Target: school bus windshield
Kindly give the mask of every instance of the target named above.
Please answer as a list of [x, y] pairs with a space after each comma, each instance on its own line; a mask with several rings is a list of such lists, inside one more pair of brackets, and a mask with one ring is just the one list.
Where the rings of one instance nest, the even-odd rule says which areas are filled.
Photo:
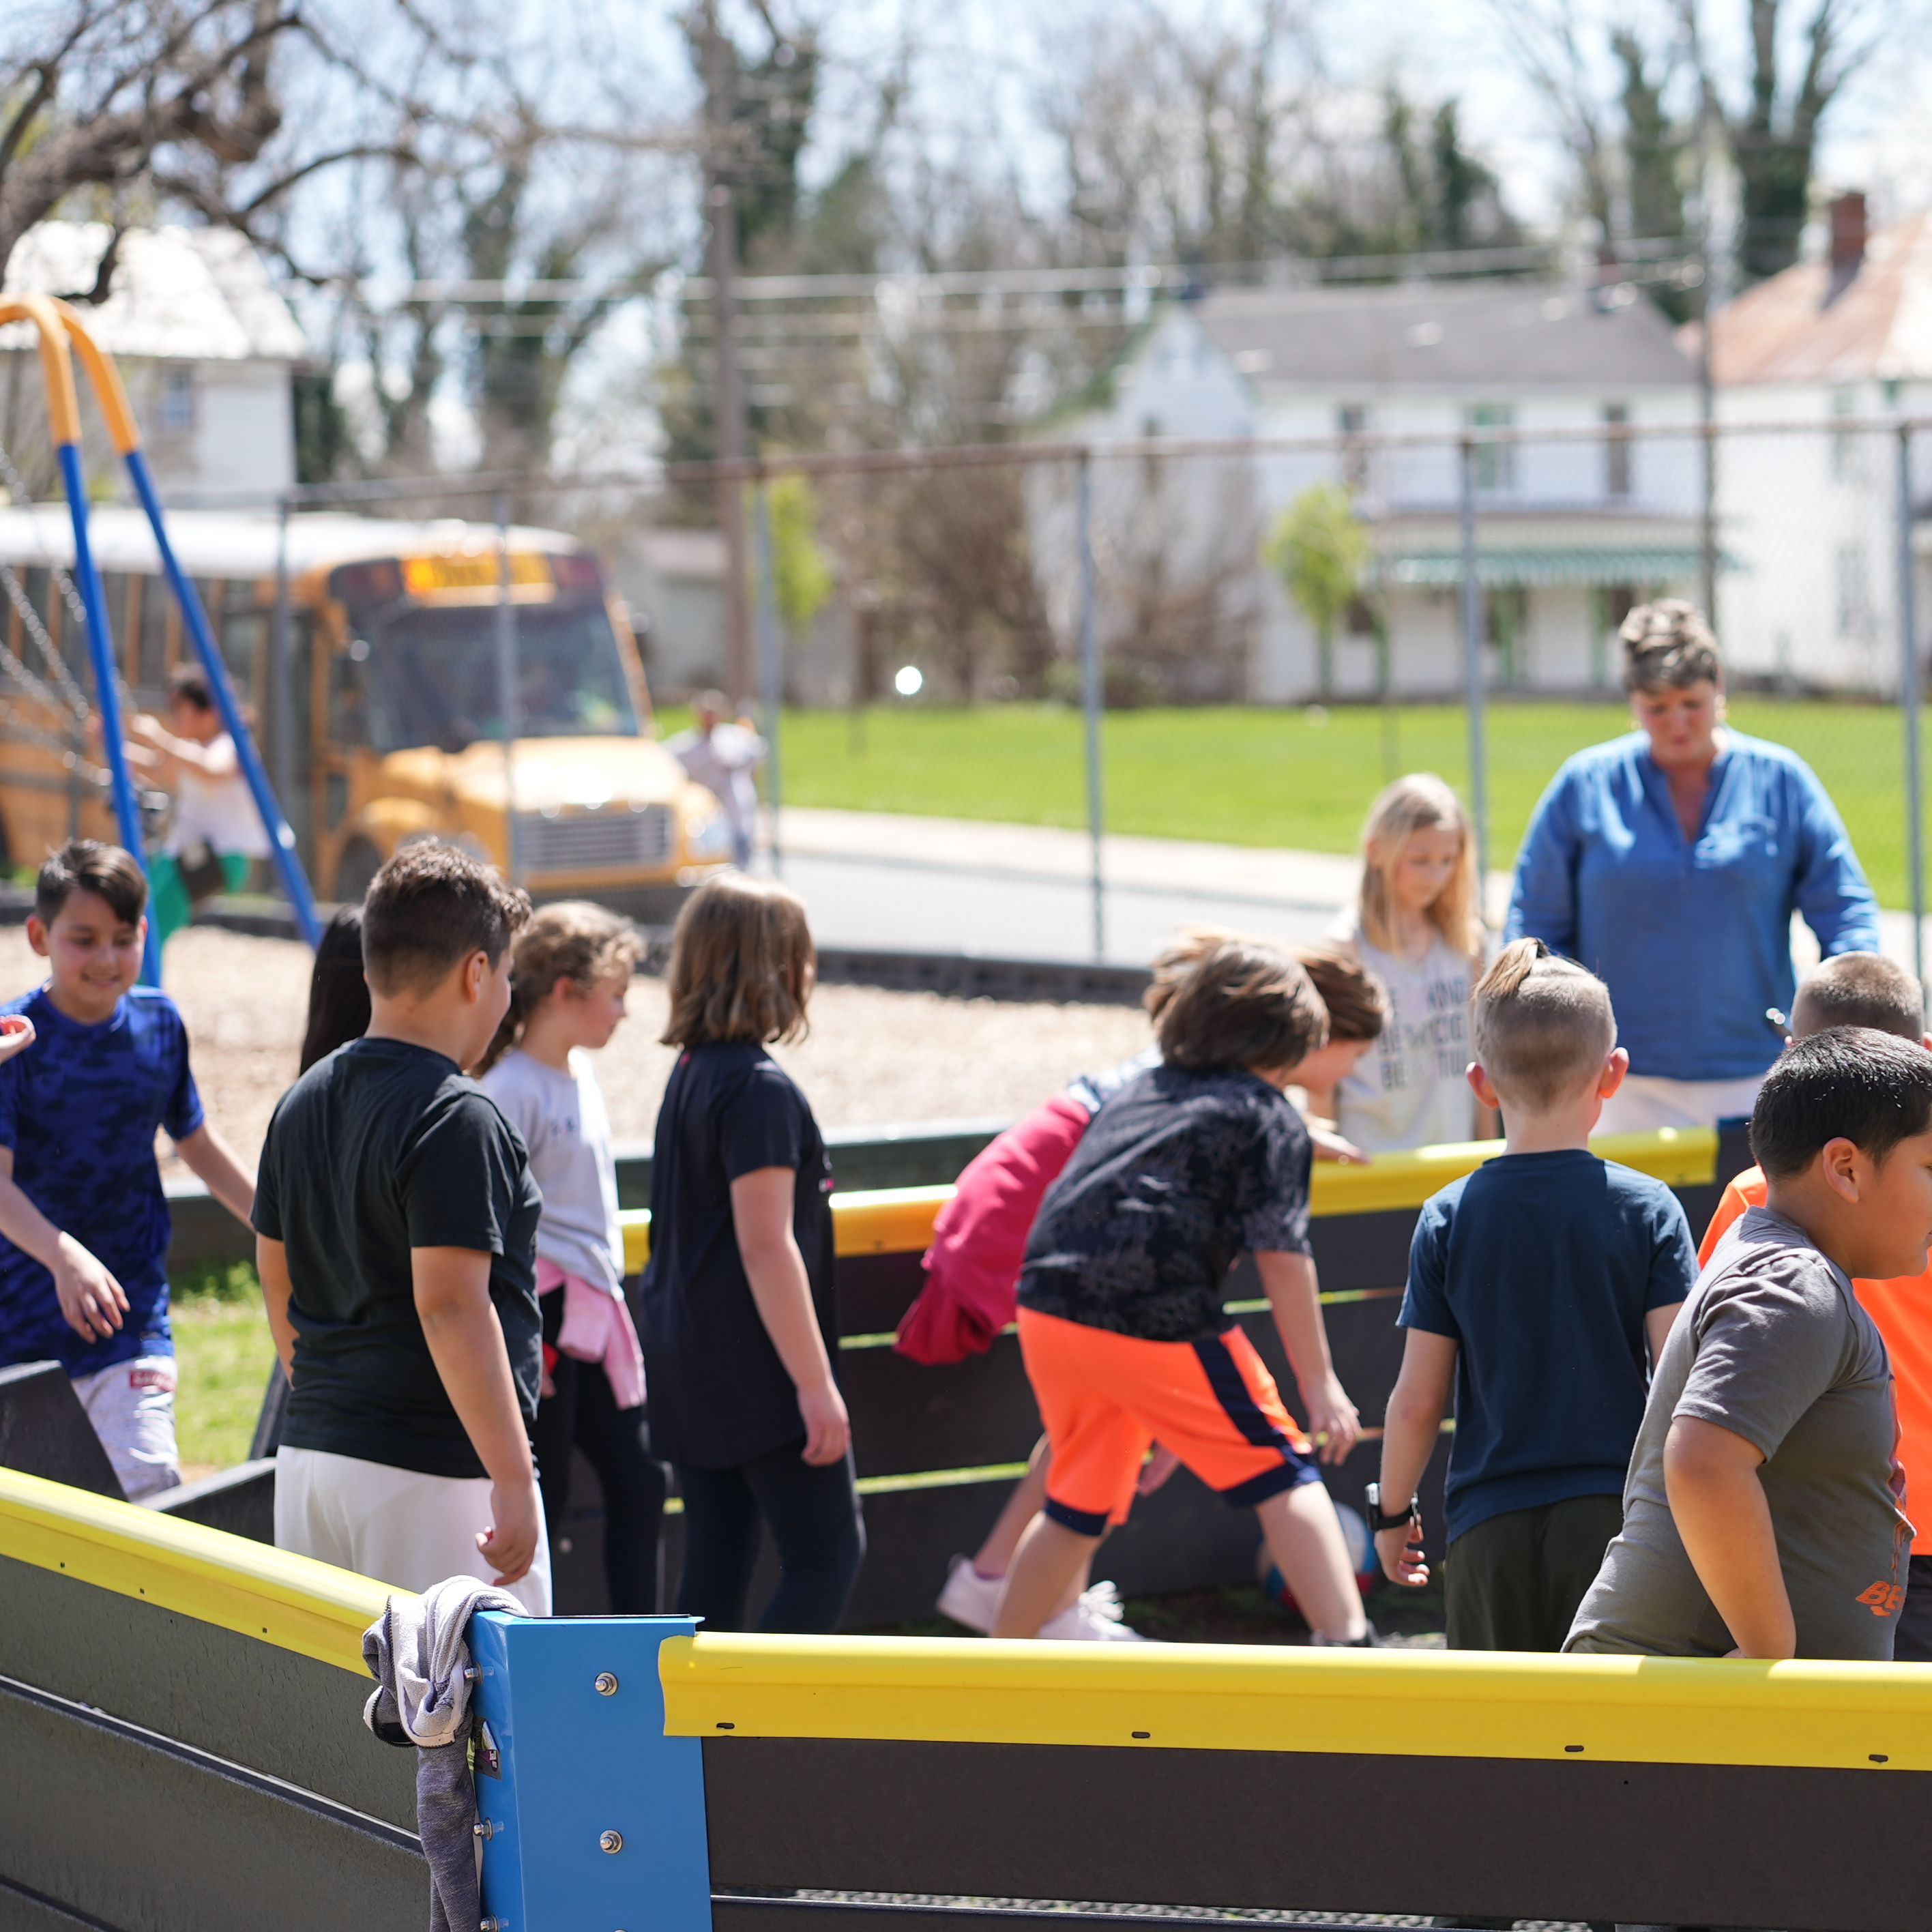
[[[502, 737], [496, 653], [496, 611], [488, 605], [409, 610], [374, 628], [365, 656], [351, 647], [366, 680], [368, 742], [372, 749], [385, 752], [428, 745], [458, 752], [474, 741]], [[518, 609], [516, 613], [520, 737], [637, 734], [638, 721], [608, 616], [601, 602]]]

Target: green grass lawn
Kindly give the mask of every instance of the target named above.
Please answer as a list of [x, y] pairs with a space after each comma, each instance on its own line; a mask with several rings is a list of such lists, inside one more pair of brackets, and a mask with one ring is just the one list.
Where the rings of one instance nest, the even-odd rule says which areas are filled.
[[172, 1288], [172, 1321], [177, 1355], [176, 1426], [178, 1443], [186, 1480], [247, 1459], [274, 1353], [254, 1270], [244, 1263], [224, 1267], [206, 1268], [176, 1277]]
[[[1466, 792], [1468, 763], [1464, 715], [1456, 706], [1336, 706], [1325, 712], [1256, 707], [1148, 710], [1108, 714], [1102, 724], [1106, 824], [1114, 832], [1334, 851], [1353, 850], [1367, 806], [1387, 778], [1408, 770], [1433, 770]], [[877, 706], [866, 712], [788, 711], [782, 724], [783, 796], [787, 804], [1081, 826], [1086, 824], [1082, 718], [1059, 705], [1013, 704], [969, 708]], [[1814, 766], [1839, 806], [1881, 900], [1891, 906], [1909, 904], [1905, 880], [1902, 724], [1897, 711], [1879, 706], [1742, 698], [1731, 709], [1738, 728], [1792, 746]], [[1508, 866], [1538, 796], [1564, 757], [1627, 728], [1621, 704], [1498, 702], [1487, 712], [1491, 864]]]

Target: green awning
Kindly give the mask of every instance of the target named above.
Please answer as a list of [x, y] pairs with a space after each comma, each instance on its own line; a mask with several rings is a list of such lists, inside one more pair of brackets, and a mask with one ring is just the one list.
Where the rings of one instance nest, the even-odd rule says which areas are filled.
[[[1640, 585], [1694, 581], [1702, 572], [1702, 553], [1690, 545], [1606, 547], [1558, 545], [1548, 548], [1480, 548], [1478, 578], [1486, 586]], [[1378, 560], [1382, 580], [1389, 586], [1454, 587], [1462, 581], [1460, 550], [1430, 549], [1394, 551]], [[1738, 569], [1736, 559], [1726, 555], [1720, 559], [1720, 568], [1730, 572]]]

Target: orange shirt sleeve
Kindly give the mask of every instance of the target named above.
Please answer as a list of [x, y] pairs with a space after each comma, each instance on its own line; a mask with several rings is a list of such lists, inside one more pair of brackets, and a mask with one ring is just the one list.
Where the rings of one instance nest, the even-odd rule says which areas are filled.
[[1720, 1238], [1750, 1206], [1764, 1204], [1768, 1190], [1761, 1168], [1754, 1167], [1736, 1177], [1726, 1185], [1700, 1246], [1698, 1256], [1700, 1268], [1707, 1264]]

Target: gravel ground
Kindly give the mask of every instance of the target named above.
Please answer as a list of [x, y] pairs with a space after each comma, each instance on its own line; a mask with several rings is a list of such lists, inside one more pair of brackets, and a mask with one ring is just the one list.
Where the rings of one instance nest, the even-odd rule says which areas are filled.
[[[826, 986], [814, 995], [810, 1036], [774, 1054], [802, 1084], [824, 1127], [852, 1127], [1019, 1114], [1078, 1072], [1106, 1068], [1147, 1045], [1144, 1016], [1127, 1007], [1012, 1004]], [[274, 1102], [294, 1076], [304, 1020], [310, 953], [302, 944], [195, 928], [176, 938], [167, 950], [166, 981], [189, 1025], [196, 1081], [208, 1114], [248, 1164], [254, 1162]], [[631, 995], [629, 1018], [596, 1062], [620, 1143], [649, 1142], [674, 1054], [655, 1042], [667, 1011], [662, 981], [640, 977]], [[0, 998], [28, 989], [45, 976], [20, 928], [0, 928]], [[185, 1173], [163, 1143], [164, 1174]]]

